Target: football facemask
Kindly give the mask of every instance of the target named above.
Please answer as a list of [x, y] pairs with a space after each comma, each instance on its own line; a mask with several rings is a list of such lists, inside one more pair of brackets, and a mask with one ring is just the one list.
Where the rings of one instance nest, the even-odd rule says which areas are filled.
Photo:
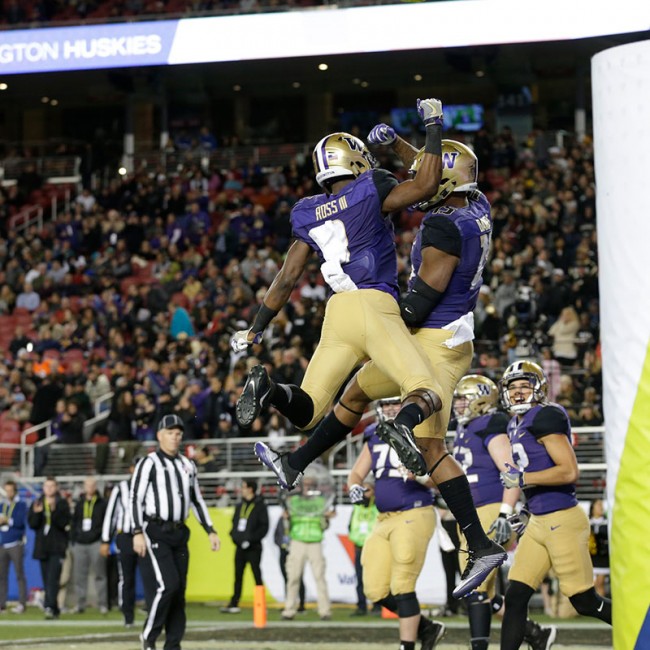
[[350, 134], [343, 132], [336, 132], [322, 138], [314, 149], [312, 157], [317, 183], [325, 189], [337, 179], [348, 177], [355, 177], [377, 166], [377, 161], [360, 139]]
[[[509, 411], [516, 414], [522, 414], [537, 404], [546, 402], [548, 394], [548, 383], [543, 370], [537, 363], [527, 360], [514, 362], [507, 367], [499, 384], [501, 400], [505, 408]], [[527, 380], [531, 389], [529, 395], [523, 402], [520, 397], [510, 395], [509, 385], [516, 380]]]
[[454, 392], [453, 408], [455, 417], [459, 423], [464, 425], [476, 417], [488, 413], [497, 407], [499, 393], [497, 386], [490, 378], [474, 374], [463, 377], [459, 382]]
[[[418, 204], [417, 208], [423, 211], [428, 210], [448, 197], [453, 192], [469, 192], [477, 188], [478, 168], [478, 159], [472, 150], [466, 145], [457, 141], [445, 139], [442, 142], [442, 176], [436, 194], [429, 199]], [[422, 162], [424, 154], [424, 148], [422, 148], [415, 157], [410, 169], [411, 174], [415, 176]]]

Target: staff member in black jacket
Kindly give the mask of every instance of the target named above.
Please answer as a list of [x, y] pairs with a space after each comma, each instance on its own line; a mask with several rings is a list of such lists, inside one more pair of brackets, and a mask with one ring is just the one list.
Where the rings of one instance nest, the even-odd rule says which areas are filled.
[[106, 502], [98, 492], [96, 479], [88, 476], [84, 481], [84, 491], [76, 502], [73, 514], [71, 532], [73, 567], [77, 604], [75, 613], [84, 613], [86, 606], [89, 573], [92, 566], [94, 575], [97, 598], [97, 606], [101, 614], [106, 614], [108, 610], [108, 601], [106, 559], [100, 552], [102, 529], [106, 507]]
[[[128, 628], [133, 627], [134, 623], [136, 570], [138, 557], [133, 549], [132, 526], [129, 503], [130, 479], [125, 479], [113, 486], [107, 505], [103, 523], [100, 552], [104, 558], [108, 558], [110, 551], [110, 541], [115, 538], [117, 553], [119, 579], [118, 584], [118, 602], [124, 618], [124, 625]], [[132, 459], [128, 472], [132, 475], [138, 460]]]
[[43, 485], [43, 496], [32, 503], [28, 516], [28, 524], [36, 533], [33, 558], [40, 561], [41, 571], [45, 595], [44, 601], [45, 613], [45, 618], [50, 619], [58, 618], [60, 613], [57, 601], [61, 572], [68, 544], [71, 514], [68, 502], [58, 493], [58, 484], [55, 478], [47, 477]]
[[200, 491], [195, 464], [179, 452], [185, 426], [179, 416], [171, 414], [163, 417], [158, 425], [157, 438], [160, 446], [159, 450], [151, 453], [138, 463], [133, 476], [130, 493], [130, 510], [133, 523], [133, 546], [135, 553], [146, 560], [141, 564], [148, 614], [141, 637], [143, 650], [154, 650], [156, 640], [164, 628], [166, 632], [164, 650], [180, 650], [186, 624], [185, 605], [185, 594], [189, 555], [188, 550], [189, 530], [185, 523], [191, 506], [197, 518], [207, 533], [212, 551], [219, 551], [220, 540], [213, 527], [207, 508]]
[[241, 596], [243, 576], [246, 564], [250, 564], [256, 585], [263, 585], [260, 566], [262, 550], [262, 541], [268, 531], [269, 525], [267, 508], [261, 495], [256, 495], [257, 489], [257, 482], [251, 479], [247, 479], [242, 482], [241, 492], [242, 500], [236, 507], [233, 518], [233, 525], [230, 534], [233, 541], [236, 545], [235, 562], [235, 578], [233, 595], [228, 605], [220, 610], [224, 613], [240, 613], [239, 602]]

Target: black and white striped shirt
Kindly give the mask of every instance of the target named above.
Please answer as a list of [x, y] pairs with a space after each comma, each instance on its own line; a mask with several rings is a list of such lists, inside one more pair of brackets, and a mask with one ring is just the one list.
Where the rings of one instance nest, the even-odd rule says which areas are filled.
[[189, 515], [190, 505], [201, 526], [209, 533], [213, 531], [213, 525], [199, 487], [196, 464], [181, 454], [172, 457], [159, 450], [149, 454], [138, 463], [131, 481], [130, 498], [130, 510], [134, 531], [142, 531], [147, 518], [158, 518], [166, 522], [184, 522]]
[[114, 486], [110, 495], [103, 523], [101, 539], [103, 543], [109, 543], [116, 533], [120, 532], [125, 533], [131, 533], [132, 527], [129, 503], [129, 497], [130, 485], [129, 480], [123, 480]]

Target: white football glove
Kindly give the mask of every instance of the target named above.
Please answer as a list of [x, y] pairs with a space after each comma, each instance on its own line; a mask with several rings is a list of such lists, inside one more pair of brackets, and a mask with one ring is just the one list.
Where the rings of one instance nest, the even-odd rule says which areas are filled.
[[233, 351], [238, 352], [244, 351], [251, 345], [259, 343], [262, 338], [262, 331], [256, 334], [252, 342], [248, 340], [250, 329], [246, 330], [236, 331], [230, 341]]
[[354, 484], [349, 487], [348, 493], [349, 499], [352, 504], [362, 503], [364, 500], [366, 489], [364, 486], [358, 484]]
[[500, 479], [502, 484], [506, 489], [510, 489], [520, 487], [524, 487], [524, 473], [518, 468], [506, 463], [507, 472], [500, 472]]
[[422, 99], [417, 99], [417, 110], [420, 117], [423, 121], [425, 125], [437, 124], [442, 125], [443, 121], [443, 113], [442, 102], [439, 100], [434, 98]]
[[397, 136], [394, 129], [388, 125], [382, 123], [373, 127], [366, 140], [371, 144], [376, 145], [389, 145], [395, 142]]
[[501, 513], [495, 520], [490, 527], [487, 532], [488, 535], [493, 534], [492, 538], [497, 544], [502, 545], [508, 542], [512, 536], [513, 530], [512, 525], [505, 514]]
[[513, 531], [519, 536], [523, 534], [528, 523], [530, 518], [530, 513], [523, 507], [519, 512], [514, 514], [510, 515], [507, 519], [511, 526]]

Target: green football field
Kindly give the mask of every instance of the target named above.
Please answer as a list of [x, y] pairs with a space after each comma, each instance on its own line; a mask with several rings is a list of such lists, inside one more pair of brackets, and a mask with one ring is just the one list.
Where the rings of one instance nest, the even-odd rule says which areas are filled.
[[[252, 608], [243, 608], [241, 614], [229, 615], [220, 613], [218, 604], [187, 604], [188, 624], [183, 650], [292, 650], [307, 647], [311, 650], [339, 650], [344, 647], [359, 650], [394, 649], [398, 647], [398, 622], [369, 616], [350, 618], [351, 609], [347, 607], [334, 607], [331, 621], [321, 622], [314, 608], [292, 621], [281, 621], [279, 609], [269, 609], [267, 626], [262, 629], [254, 628], [252, 620]], [[138, 611], [135, 628], [124, 629], [120, 612], [114, 610], [104, 617], [92, 608], [83, 614], [63, 614], [57, 621], [44, 620], [42, 611], [31, 606], [24, 615], [5, 613], [0, 618], [0, 650], [35, 648], [46, 650], [87, 650], [91, 645], [93, 650], [136, 650], [140, 649], [139, 634], [145, 615]], [[611, 631], [607, 626], [584, 619], [552, 622], [558, 627], [558, 638], [554, 648], [566, 650], [604, 649], [611, 648]], [[446, 636], [438, 647], [442, 650], [467, 650], [469, 638], [466, 618], [460, 616], [441, 620], [448, 627]], [[498, 622], [491, 637], [494, 647], [498, 647]], [[548, 624], [548, 619], [537, 617], [542, 624]], [[157, 645], [162, 648], [162, 638]]]

